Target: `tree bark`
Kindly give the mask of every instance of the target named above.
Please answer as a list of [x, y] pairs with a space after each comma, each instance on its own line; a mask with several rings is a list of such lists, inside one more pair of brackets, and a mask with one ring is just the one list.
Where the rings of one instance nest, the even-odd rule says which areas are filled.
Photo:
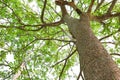
[[65, 15], [64, 18], [64, 22], [66, 22], [71, 33], [75, 38], [76, 40], [76, 45], [78, 52], [80, 56], [80, 61], [81, 69], [83, 72], [85, 80], [120, 80], [120, 71], [117, 65], [113, 60], [110, 54], [108, 54], [108, 53], [97, 38], [94, 34], [92, 30], [91, 30], [89, 17], [87, 13], [82, 13], [80, 17], [80, 19], [76, 19], [69, 16], [70, 15]]

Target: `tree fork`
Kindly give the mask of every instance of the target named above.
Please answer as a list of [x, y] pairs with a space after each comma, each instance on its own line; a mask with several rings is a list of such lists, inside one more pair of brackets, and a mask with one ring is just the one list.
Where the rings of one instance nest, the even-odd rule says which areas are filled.
[[[82, 68], [82, 69], [84, 76], [85, 80], [120, 80], [120, 71], [117, 65], [113, 60], [110, 54], [108, 54], [108, 53], [102, 45], [98, 39], [94, 34], [90, 26], [90, 20], [88, 14], [81, 11], [73, 4], [73, 0], [72, 2], [68, 2], [63, 0], [56, 0], [56, 4], [60, 6], [62, 11], [63, 17], [64, 15], [63, 19], [66, 24], [67, 22], [67, 25], [70, 31], [75, 38], [76, 40], [76, 44], [77, 50], [80, 56], [80, 65], [85, 67]], [[81, 12], [79, 13], [76, 11], [79, 15], [80, 13], [80, 19], [76, 19], [71, 17], [72, 16], [69, 16], [66, 9], [65, 10], [65, 5], [68, 5], [72, 7], [76, 10], [77, 9]]]

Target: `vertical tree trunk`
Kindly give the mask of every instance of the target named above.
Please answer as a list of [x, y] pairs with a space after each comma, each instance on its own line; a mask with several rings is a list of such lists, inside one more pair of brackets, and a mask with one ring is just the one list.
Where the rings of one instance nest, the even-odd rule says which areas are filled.
[[82, 15], [81, 13], [80, 20], [79, 19], [75, 19], [69, 16], [70, 15], [66, 15], [64, 16], [64, 20], [67, 24], [69, 28], [69, 29], [72, 34], [76, 39], [76, 45], [78, 52], [80, 56], [80, 60], [81, 66], [82, 69], [84, 74], [85, 80], [120, 80], [120, 71], [116, 64], [115, 63], [112, 59], [112, 58], [107, 52], [102, 45], [95, 35], [93, 33], [90, 27], [90, 21], [88, 15], [85, 13], [83, 13]]

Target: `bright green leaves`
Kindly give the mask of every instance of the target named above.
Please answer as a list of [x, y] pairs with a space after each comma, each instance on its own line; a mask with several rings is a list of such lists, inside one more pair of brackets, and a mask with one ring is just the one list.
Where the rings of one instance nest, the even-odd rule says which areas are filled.
[[17, 1], [15, 0], [14, 1], [10, 1], [6, 2], [6, 3], [1, 1], [0, 3], [3, 5], [3, 8], [1, 7], [2, 8], [0, 12], [2, 13], [0, 16], [3, 18], [1, 19], [7, 18], [8, 19], [11, 26], [18, 26], [22, 24], [27, 24], [31, 25], [40, 23], [39, 20], [40, 22], [39, 15], [32, 11], [32, 10], [29, 5], [31, 4], [29, 3], [25, 4], [18, 0]]
[[120, 63], [120, 59], [118, 59], [117, 62]]
[[[66, 35], [64, 30], [67, 30], [63, 25], [64, 29], [60, 28], [60, 26], [58, 27], [44, 27], [40, 30], [36, 31], [26, 31], [29, 29], [34, 29], [37, 27], [33, 25], [35, 25], [42, 24], [40, 16], [41, 16], [42, 12], [41, 13], [44, 3], [44, 1], [40, 1], [30, 0], [29, 1], [25, 0], [5, 0], [5, 2], [0, 2], [0, 9], [1, 14], [0, 16], [1, 20], [5, 19], [5, 22], [1, 21], [3, 24], [0, 24], [0, 25], [9, 26], [9, 28], [5, 29], [1, 28], [0, 31], [0, 62], [5, 63], [4, 61], [6, 60], [6, 56], [11, 57], [7, 55], [9, 54], [13, 54], [14, 56], [13, 60], [15, 61], [13, 62], [8, 62], [9, 67], [10, 67], [8, 71], [5, 72], [6, 68], [3, 72], [1, 71], [0, 73], [3, 74], [2, 79], [9, 73], [11, 73], [11, 74], [8, 78], [8, 79], [12, 79], [11, 77], [17, 74], [17, 72], [21, 69], [21, 65], [25, 60], [26, 66], [23, 71], [22, 69], [21, 72], [21, 73], [18, 79], [19, 80], [23, 79], [28, 80], [26, 79], [32, 78], [33, 80], [37, 80], [41, 79], [46, 80], [51, 80], [51, 78], [47, 76], [50, 75], [48, 76], [52, 75], [54, 77], [58, 78], [59, 75], [58, 74], [56, 70], [58, 69], [59, 71], [58, 70], [59, 74], [63, 66], [63, 65], [59, 67], [61, 67], [60, 70], [58, 65], [55, 70], [55, 68], [54, 67], [52, 73], [51, 71], [52, 67], [50, 67], [58, 61], [66, 57], [67, 57], [69, 49], [66, 49], [68, 48], [63, 46], [69, 45], [70, 42], [65, 42], [64, 39], [68, 41], [68, 37]], [[55, 13], [55, 9], [53, 8], [55, 7], [51, 1], [47, 1], [47, 4], [45, 12], [44, 17], [45, 22], [50, 23], [56, 21], [58, 21], [59, 16]], [[66, 72], [74, 63], [74, 61], [68, 61], [69, 63], [66, 68], [65, 71]], [[65, 77], [65, 75], [62, 76], [64, 76], [63, 80]], [[26, 30], [22, 29], [25, 28]], [[1, 8], [4, 7], [3, 9]], [[22, 26], [25, 25], [27, 26]], [[39, 27], [41, 26], [36, 26]]]

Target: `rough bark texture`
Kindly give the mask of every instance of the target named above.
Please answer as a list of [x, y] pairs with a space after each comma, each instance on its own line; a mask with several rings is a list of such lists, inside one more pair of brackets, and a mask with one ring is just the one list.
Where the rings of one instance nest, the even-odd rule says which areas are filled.
[[64, 18], [64, 22], [66, 22], [68, 26], [70, 31], [72, 34], [76, 39], [76, 45], [78, 52], [80, 56], [80, 60], [81, 66], [82, 69], [84, 74], [85, 80], [120, 80], [120, 71], [116, 64], [115, 63], [112, 59], [112, 58], [107, 52], [102, 45], [95, 35], [93, 33], [90, 27], [90, 21], [88, 15], [85, 13], [83, 13], [82, 15], [81, 13], [80, 20], [79, 19], [75, 19], [69, 16], [70, 15], [65, 15]]

